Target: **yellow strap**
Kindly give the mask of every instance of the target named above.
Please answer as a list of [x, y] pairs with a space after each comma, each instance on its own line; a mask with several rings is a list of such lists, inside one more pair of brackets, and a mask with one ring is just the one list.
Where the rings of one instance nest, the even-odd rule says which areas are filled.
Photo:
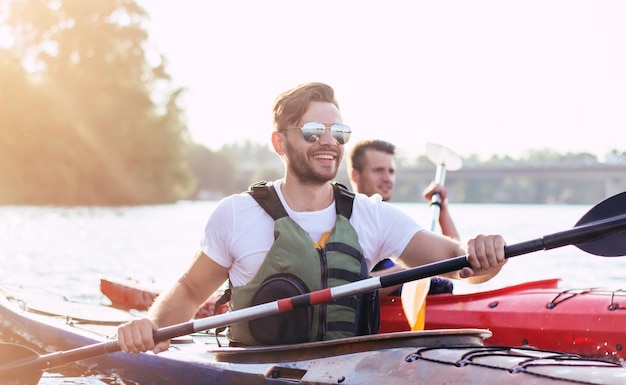
[[331, 230], [323, 233], [319, 241], [316, 241], [318, 242], [313, 241], [314, 246], [319, 249], [320, 249], [324, 248], [332, 232], [332, 228]]

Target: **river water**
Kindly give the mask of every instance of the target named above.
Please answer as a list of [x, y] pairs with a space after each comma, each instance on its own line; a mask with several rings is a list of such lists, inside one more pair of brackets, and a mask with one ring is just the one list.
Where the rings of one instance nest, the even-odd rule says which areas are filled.
[[[0, 283], [40, 287], [66, 296], [73, 299], [97, 303], [104, 302], [99, 290], [100, 277], [124, 278], [130, 277], [166, 285], [176, 279], [188, 265], [198, 246], [204, 223], [216, 204], [212, 200], [165, 205], [111, 208], [107, 207], [79, 207], [75, 208], [6, 206], [0, 207]], [[626, 258], [606, 258], [588, 254], [571, 245], [512, 258], [500, 274], [489, 282], [479, 285], [455, 283], [455, 292], [461, 293], [495, 288], [531, 280], [560, 277], [564, 288], [601, 287], [616, 289], [626, 287]], [[503, 235], [510, 245], [571, 228], [594, 205], [488, 205], [454, 204], [451, 209], [461, 237], [467, 239], [479, 233], [487, 234], [498, 233]], [[59, 374], [46, 374], [39, 384], [129, 384], [122, 379], [107, 377], [91, 373], [74, 373], [70, 371]], [[429, 224], [429, 212], [426, 203], [395, 203], [427, 228]]]

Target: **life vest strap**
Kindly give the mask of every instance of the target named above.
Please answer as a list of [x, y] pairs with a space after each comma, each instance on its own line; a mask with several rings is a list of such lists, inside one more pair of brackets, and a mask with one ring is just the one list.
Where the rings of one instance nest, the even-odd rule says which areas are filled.
[[[275, 221], [288, 215], [279, 198], [276, 192], [274, 183], [262, 180], [253, 184], [249, 187], [248, 191], [259, 204]], [[349, 219], [352, 213], [352, 206], [355, 194], [349, 191], [347, 187], [337, 182], [332, 182], [335, 199], [336, 209], [337, 214]]]

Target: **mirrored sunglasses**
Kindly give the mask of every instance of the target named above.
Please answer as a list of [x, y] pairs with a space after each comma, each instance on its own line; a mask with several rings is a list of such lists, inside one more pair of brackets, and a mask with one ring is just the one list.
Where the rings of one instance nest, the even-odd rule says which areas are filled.
[[346, 144], [350, 137], [351, 129], [346, 124], [333, 124], [327, 127], [325, 124], [317, 122], [308, 122], [299, 127], [294, 127], [290, 129], [297, 129], [301, 130], [304, 139], [309, 143], [313, 143], [320, 139], [328, 127], [334, 139], [340, 144]]

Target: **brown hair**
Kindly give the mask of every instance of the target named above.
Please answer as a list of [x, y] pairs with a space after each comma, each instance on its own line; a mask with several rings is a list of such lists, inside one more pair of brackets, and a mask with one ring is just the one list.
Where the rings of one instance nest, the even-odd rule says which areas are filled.
[[365, 152], [369, 149], [386, 153], [391, 155], [395, 155], [395, 146], [391, 143], [381, 140], [365, 140], [357, 142], [351, 151], [350, 160], [351, 167], [359, 172], [362, 172], [365, 165]]
[[279, 95], [275, 100], [273, 109], [274, 117], [274, 126], [276, 130], [287, 128], [291, 125], [296, 125], [309, 107], [310, 102], [327, 102], [332, 103], [339, 109], [337, 101], [335, 98], [333, 88], [323, 83], [307, 83], [298, 86]]

